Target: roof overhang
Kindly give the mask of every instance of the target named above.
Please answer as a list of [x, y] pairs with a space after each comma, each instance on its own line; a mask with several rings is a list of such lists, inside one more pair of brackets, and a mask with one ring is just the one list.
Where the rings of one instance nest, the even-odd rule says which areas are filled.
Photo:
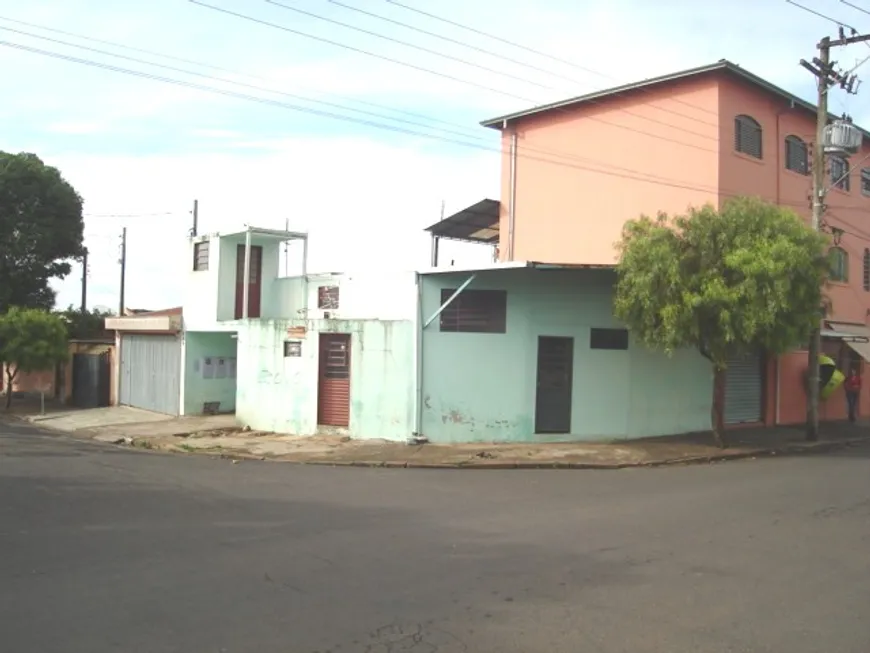
[[[715, 63], [684, 70], [583, 95], [482, 121], [481, 126], [500, 130], [506, 128], [511, 121], [555, 110], [562, 110], [624, 94], [668, 83], [689, 79], [716, 72], [722, 72], [730, 74], [772, 94], [778, 96], [792, 105], [803, 109], [815, 115], [817, 111], [817, 106], [781, 88], [729, 61], [723, 59]], [[870, 138], [870, 132], [858, 127], [865, 137]], [[839, 117], [829, 113], [829, 119], [833, 120]]]
[[870, 328], [864, 325], [827, 321], [827, 325], [831, 328], [822, 330], [822, 337], [826, 338], [839, 340], [843, 342], [866, 361], [870, 362]]
[[500, 202], [492, 199], [484, 199], [452, 215], [425, 229], [434, 236], [441, 238], [486, 244], [498, 244], [499, 236]]
[[182, 327], [182, 318], [181, 314], [171, 315], [153, 315], [143, 314], [134, 316], [120, 317], [109, 317], [105, 319], [105, 329], [114, 331], [125, 332], [178, 333]]
[[417, 272], [421, 275], [434, 275], [438, 274], [492, 272], [523, 269], [532, 269], [541, 271], [558, 270], [615, 270], [615, 264], [563, 264], [527, 261], [512, 261], [510, 262], [497, 262], [485, 265], [430, 268]]
[[[229, 238], [236, 237], [244, 239], [248, 233], [262, 240], [272, 240], [281, 242], [293, 240], [307, 240], [308, 236], [307, 232], [280, 230], [250, 226], [247, 226], [244, 230], [236, 232], [213, 234], [221, 238]], [[208, 236], [202, 236], [204, 240]]]

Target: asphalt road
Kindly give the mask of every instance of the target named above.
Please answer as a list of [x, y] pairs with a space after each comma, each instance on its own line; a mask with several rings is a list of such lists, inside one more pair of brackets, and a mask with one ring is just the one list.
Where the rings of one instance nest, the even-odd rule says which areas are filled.
[[278, 653], [497, 653], [868, 652], [870, 643], [870, 448], [818, 456], [681, 468], [616, 471], [442, 471], [304, 467], [275, 463], [232, 463], [203, 457], [164, 455], [82, 443], [25, 428], [0, 425], [0, 650], [41, 653]]

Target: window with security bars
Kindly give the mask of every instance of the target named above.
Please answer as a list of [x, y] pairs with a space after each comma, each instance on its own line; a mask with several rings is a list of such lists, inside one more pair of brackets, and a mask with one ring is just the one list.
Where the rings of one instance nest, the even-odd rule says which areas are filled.
[[753, 118], [747, 115], [740, 115], [735, 118], [735, 151], [754, 157], [758, 159], [763, 159], [762, 134], [762, 129], [760, 124]]
[[[440, 332], [487, 333], [506, 333], [506, 315], [507, 293], [501, 290], [464, 290], [443, 310], [440, 316]], [[441, 289], [441, 300], [442, 306], [455, 293], [457, 289]]]
[[831, 183], [833, 187], [846, 191], [850, 191], [850, 179], [848, 163], [845, 158], [833, 155], [830, 159], [830, 173]]
[[870, 248], [865, 248], [863, 256], [863, 290], [870, 292]]
[[796, 136], [791, 135], [786, 137], [785, 142], [785, 161], [786, 169], [805, 175], [809, 174], [809, 160], [807, 144], [800, 138]]
[[193, 271], [206, 271], [209, 267], [209, 244], [208, 240], [203, 242], [195, 243], [193, 253]]
[[830, 280], [836, 282], [848, 282], [848, 276], [849, 260], [848, 253], [843, 249], [839, 247], [833, 247], [829, 250], [830, 270]]
[[318, 289], [318, 296], [317, 303], [318, 309], [331, 310], [335, 310], [339, 308], [339, 286], [320, 286]]
[[864, 168], [861, 172], [861, 186], [862, 194], [870, 196], [870, 168]]

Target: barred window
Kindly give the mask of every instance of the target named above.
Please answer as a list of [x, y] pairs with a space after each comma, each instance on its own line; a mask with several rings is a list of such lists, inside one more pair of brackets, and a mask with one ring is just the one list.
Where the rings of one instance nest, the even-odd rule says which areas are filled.
[[838, 156], [832, 156], [830, 159], [830, 173], [832, 186], [848, 192], [850, 189], [850, 174], [848, 163], [845, 158]]
[[209, 267], [209, 241], [202, 241], [204, 242], [195, 243], [193, 251], [193, 271], [206, 271]]
[[[500, 290], [464, 290], [443, 310], [440, 316], [440, 332], [489, 333], [506, 333], [506, 304], [507, 292]], [[441, 289], [441, 301], [442, 305], [455, 293], [457, 289]]]
[[832, 247], [829, 251], [831, 269], [830, 276], [830, 281], [841, 282], [848, 282], [849, 257], [847, 251], [839, 247]]
[[753, 118], [747, 115], [740, 115], [735, 118], [735, 150], [758, 159], [763, 159], [762, 136], [762, 129], [760, 124]]
[[785, 143], [785, 161], [786, 169], [805, 175], [809, 174], [809, 161], [807, 144], [800, 138], [794, 135], [786, 136]]

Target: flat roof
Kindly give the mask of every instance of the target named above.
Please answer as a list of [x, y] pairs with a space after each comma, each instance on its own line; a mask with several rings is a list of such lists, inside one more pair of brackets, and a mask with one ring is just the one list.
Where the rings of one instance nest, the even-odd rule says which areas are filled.
[[209, 234], [204, 234], [194, 239], [197, 240], [205, 240], [210, 237], [216, 237], [220, 238], [227, 237], [245, 237], [248, 232], [254, 235], [283, 241], [290, 240], [305, 240], [309, 237], [307, 232], [296, 231], [280, 230], [250, 226], [246, 226], [244, 230], [224, 233], [220, 232]]
[[492, 199], [484, 199], [452, 215], [445, 218], [425, 229], [436, 237], [489, 244], [497, 244], [499, 240], [499, 230], [500, 202]]
[[[722, 59], [715, 63], [680, 71], [582, 95], [485, 120], [479, 123], [483, 126], [500, 130], [507, 122], [551, 111], [570, 108], [634, 91], [641, 90], [676, 81], [697, 77], [715, 72], [723, 72], [731, 74], [764, 90], [780, 97], [814, 114], [817, 114], [817, 106], [767, 81], [736, 64], [725, 59]], [[870, 137], [870, 132], [858, 127], [865, 137]], [[829, 113], [831, 120], [839, 117]]]

